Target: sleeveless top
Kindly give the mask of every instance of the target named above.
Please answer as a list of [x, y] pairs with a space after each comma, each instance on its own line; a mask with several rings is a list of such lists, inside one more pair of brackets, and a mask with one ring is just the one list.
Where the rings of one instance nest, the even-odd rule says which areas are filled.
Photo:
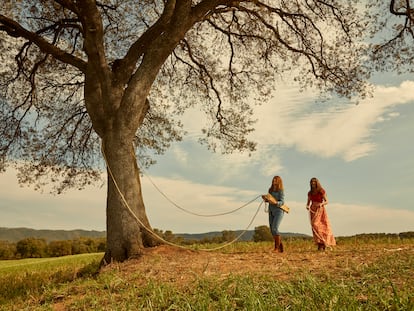
[[326, 193], [324, 189], [321, 189], [318, 193], [312, 194], [310, 190], [308, 193], [308, 197], [312, 202], [313, 203], [321, 203], [323, 202], [323, 198], [325, 194]]

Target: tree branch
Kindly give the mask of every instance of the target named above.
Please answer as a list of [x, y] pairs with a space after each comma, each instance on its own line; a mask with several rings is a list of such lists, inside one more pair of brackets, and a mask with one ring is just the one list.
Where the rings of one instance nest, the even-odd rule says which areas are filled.
[[5, 31], [11, 36], [17, 38], [23, 38], [37, 45], [42, 52], [53, 55], [57, 59], [63, 62], [71, 65], [77, 68], [82, 72], [86, 72], [87, 63], [83, 60], [68, 53], [50, 43], [37, 34], [33, 32], [27, 30], [22, 26], [18, 23], [11, 19], [3, 15], [0, 15], [0, 22], [2, 26], [0, 26], [0, 31]]

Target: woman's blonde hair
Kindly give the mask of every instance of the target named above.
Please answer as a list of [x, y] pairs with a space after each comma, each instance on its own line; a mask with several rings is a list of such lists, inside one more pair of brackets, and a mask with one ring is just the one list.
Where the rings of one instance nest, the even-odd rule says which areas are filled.
[[[274, 191], [282, 190], [284, 189], [283, 184], [283, 182], [280, 176], [274, 176], [272, 180], [272, 182], [270, 186], [268, 191], [269, 193], [273, 190]], [[276, 178], [276, 189], [273, 188], [274, 185], [273, 182]]]

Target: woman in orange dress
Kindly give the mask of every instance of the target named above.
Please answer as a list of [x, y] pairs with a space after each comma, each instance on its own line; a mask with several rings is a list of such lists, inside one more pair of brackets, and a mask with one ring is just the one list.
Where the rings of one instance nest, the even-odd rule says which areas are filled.
[[310, 218], [314, 242], [318, 245], [318, 250], [325, 250], [326, 246], [335, 246], [336, 242], [332, 232], [326, 209], [325, 207], [328, 203], [327, 195], [325, 190], [322, 187], [318, 179], [313, 177], [310, 181], [310, 190], [308, 193], [308, 198], [306, 206], [310, 213]]

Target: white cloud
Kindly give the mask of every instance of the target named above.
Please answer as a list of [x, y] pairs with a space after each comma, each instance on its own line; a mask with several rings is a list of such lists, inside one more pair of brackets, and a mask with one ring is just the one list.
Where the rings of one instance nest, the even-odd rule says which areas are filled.
[[[373, 136], [378, 124], [400, 116], [395, 106], [414, 102], [414, 95], [411, 91], [414, 87], [414, 82], [402, 82], [398, 87], [377, 87], [373, 98], [362, 102], [358, 105], [337, 105], [331, 106], [311, 103], [317, 95], [311, 92], [299, 92], [293, 88], [278, 92], [277, 103], [259, 105], [255, 111], [259, 119], [253, 138], [259, 142], [258, 149], [250, 158], [247, 154], [235, 154], [224, 157], [218, 154], [211, 154], [207, 157], [188, 149], [186, 145], [174, 144], [173, 154], [187, 170], [191, 170], [191, 178], [199, 177], [199, 172], [190, 165], [197, 165], [201, 169], [211, 170], [213, 175], [218, 177], [213, 182], [218, 185], [220, 179], [229, 180], [243, 176], [249, 178], [262, 178], [283, 170], [282, 155], [276, 147], [287, 148], [292, 147], [304, 152], [318, 154], [321, 158], [337, 156], [349, 161], [365, 156], [373, 152], [377, 146]], [[0, 175], [0, 209], [1, 213], [0, 226], [12, 227], [21, 226], [36, 228], [61, 229], [73, 229], [77, 228], [105, 230], [105, 206], [106, 194], [105, 189], [92, 188], [82, 191], [71, 191], [64, 195], [56, 196], [36, 193], [29, 188], [19, 188], [15, 182], [15, 172], [9, 171]], [[188, 214], [178, 209], [155, 189], [144, 175], [142, 184], [147, 213], [153, 227], [178, 233], [187, 232], [200, 232], [245, 229], [256, 213], [260, 200], [253, 202], [234, 214], [217, 217], [200, 217]], [[252, 191], [242, 191], [235, 187], [223, 187], [194, 182], [183, 179], [171, 179], [158, 177], [153, 179], [159, 188], [172, 200], [181, 206], [196, 213], [207, 214], [225, 212], [241, 206], [260, 194]], [[391, 207], [347, 205], [336, 202], [328, 205], [328, 211], [335, 235], [350, 235], [358, 233], [383, 232], [398, 232], [414, 230], [414, 212]], [[303, 202], [288, 201], [292, 212], [284, 217], [281, 227], [281, 231], [311, 234], [308, 218]], [[250, 228], [260, 225], [267, 225], [267, 216], [262, 207]], [[244, 175], [251, 164], [259, 168], [254, 175]], [[195, 127], [190, 127], [190, 133], [196, 133], [195, 124], [199, 124], [193, 114], [192, 121]], [[266, 189], [270, 178], [264, 180]]]
[[176, 160], [180, 163], [185, 164], [188, 162], [188, 152], [182, 148], [178, 145], [174, 145], [172, 148], [172, 151]]
[[[215, 186], [195, 183], [181, 179], [171, 179], [156, 177], [152, 177], [145, 175], [142, 180], [144, 199], [148, 215], [152, 226], [164, 230], [171, 230], [176, 233], [191, 232], [202, 232], [214, 230], [240, 229], [248, 225], [249, 221], [253, 216], [261, 200], [258, 200], [241, 209], [233, 214], [214, 217], [205, 217], [193, 215], [192, 213], [203, 215], [222, 214], [236, 209], [250, 201], [256, 198], [260, 194], [249, 191], [243, 191], [235, 188]], [[156, 188], [163, 190], [160, 193]]]
[[[259, 120], [256, 130], [253, 135], [256, 140], [265, 144], [282, 145], [296, 148], [300, 151], [315, 154], [321, 157], [328, 157], [339, 156], [348, 162], [372, 153], [376, 148], [375, 143], [371, 141], [376, 123], [398, 117], [399, 113], [391, 110], [397, 105], [413, 103], [414, 97], [412, 90], [414, 86], [414, 81], [404, 81], [397, 87], [376, 86], [373, 97], [362, 101], [358, 105], [352, 104], [343, 104], [323, 103], [316, 107], [312, 101], [317, 97], [312, 92], [300, 93], [294, 88], [278, 93], [278, 98], [273, 100], [268, 104], [264, 104], [257, 109], [256, 113]], [[314, 110], [309, 109], [314, 106]]]
[[369, 233], [394, 233], [405, 232], [414, 230], [414, 211], [407, 210], [366, 205], [346, 204], [337, 203], [328, 205], [328, 212], [332, 225], [334, 233], [344, 236], [352, 234]]
[[[264, 205], [260, 205], [261, 201], [258, 197], [261, 193], [257, 193], [253, 191], [244, 191], [236, 188], [215, 186], [192, 182], [188, 180], [146, 176], [142, 180], [144, 200], [148, 217], [152, 226], [162, 230], [171, 230], [175, 233], [200, 233], [212, 231], [252, 229], [257, 226], [268, 225], [268, 215], [264, 210]], [[22, 226], [39, 229], [82, 229], [105, 230], [105, 205], [106, 193], [104, 188], [92, 188], [82, 191], [71, 191], [64, 195], [55, 196], [37, 193], [29, 188], [21, 188], [14, 182], [15, 178], [12, 172], [7, 172], [0, 176], [0, 194], [2, 198], [0, 208], [2, 216], [0, 226], [7, 227], [18, 227]], [[344, 236], [360, 233], [374, 233], [378, 232], [395, 233], [414, 230], [414, 212], [400, 209], [350, 204], [343, 204], [336, 202], [328, 205], [328, 214], [330, 218], [334, 234]], [[281, 231], [302, 233], [311, 235], [311, 230], [308, 215], [303, 202], [293, 201], [287, 201], [292, 211], [284, 216], [281, 226]], [[190, 214], [180, 209], [184, 209], [196, 214], [216, 214], [228, 212], [239, 208], [235, 213], [213, 217], [203, 217]]]
[[220, 166], [224, 169], [220, 170], [220, 175], [223, 180], [230, 180], [239, 176], [240, 176], [240, 173], [250, 166], [255, 164], [259, 164], [260, 168], [260, 174], [263, 174], [265, 176], [273, 176], [275, 172], [282, 171], [283, 167], [282, 162], [278, 154], [269, 150], [268, 146], [258, 146], [257, 150], [250, 155], [246, 153], [236, 153], [225, 156], [227, 157], [221, 157], [219, 154], [214, 157], [215, 161], [220, 163]]
[[89, 187], [81, 191], [75, 190], [71, 190], [64, 194], [60, 195], [52, 195], [48, 193], [40, 193], [29, 187], [20, 187], [17, 183], [16, 170], [10, 169], [0, 175], [0, 195], [2, 199], [0, 202], [0, 226], [7, 227], [15, 227], [19, 226], [40, 229], [86, 229], [105, 230], [105, 211], [106, 193], [105, 188]]
[[[375, 151], [377, 147], [374, 135], [379, 124], [400, 116], [395, 106], [414, 102], [414, 81], [406, 81], [397, 86], [376, 86], [373, 97], [362, 101], [358, 105], [342, 100], [334, 100], [326, 102], [315, 102], [318, 95], [314, 90], [299, 91], [295, 85], [281, 85], [274, 98], [269, 102], [255, 107], [253, 116], [259, 120], [255, 125], [255, 131], [251, 134], [251, 138], [258, 143], [257, 150], [250, 156], [246, 153], [235, 153], [224, 157], [219, 154], [215, 154], [203, 159], [202, 166], [217, 170], [217, 182], [228, 181], [238, 177], [241, 173], [253, 165], [258, 166], [258, 173], [268, 177], [284, 171], [284, 164], [281, 159], [280, 148], [294, 148], [301, 152], [316, 155], [321, 158], [339, 157], [348, 162], [370, 155]], [[198, 138], [201, 125], [205, 118], [202, 112], [193, 109], [184, 116], [183, 122], [185, 127], [190, 133], [190, 140]], [[187, 145], [181, 149], [173, 149], [178, 164], [190, 162]]]
[[[180, 207], [199, 214], [210, 214], [223, 213], [239, 208], [260, 194], [250, 191], [241, 191], [237, 189], [228, 187], [220, 187], [193, 183], [186, 180], [171, 180], [164, 178], [154, 178], [153, 182], [164, 191], [161, 195], [144, 176], [143, 185], [147, 211], [152, 225], [157, 228], [164, 230], [171, 230], [176, 233], [199, 233], [211, 231], [234, 230], [246, 229], [252, 219], [254, 220], [249, 229], [262, 225], [268, 225], [268, 216], [264, 209], [264, 205], [260, 205], [260, 198], [232, 214], [215, 217], [204, 217], [192, 215], [182, 211], [166, 199], [163, 195]], [[337, 202], [329, 204], [327, 208], [333, 231], [336, 236], [347, 236], [362, 233], [396, 233], [414, 230], [414, 211], [368, 205], [342, 204]], [[304, 206], [305, 202], [289, 201], [287, 203], [291, 209], [290, 213], [285, 215], [281, 225], [281, 232], [293, 232], [311, 235], [309, 216]], [[259, 212], [255, 215], [259, 207]]]
[[260, 147], [255, 154], [255, 158], [259, 159], [256, 161], [260, 161], [261, 165], [260, 172], [263, 176], [267, 176], [269, 177], [274, 176], [275, 172], [279, 172], [283, 171], [284, 167], [280, 158], [277, 154], [269, 152], [262, 151]]

